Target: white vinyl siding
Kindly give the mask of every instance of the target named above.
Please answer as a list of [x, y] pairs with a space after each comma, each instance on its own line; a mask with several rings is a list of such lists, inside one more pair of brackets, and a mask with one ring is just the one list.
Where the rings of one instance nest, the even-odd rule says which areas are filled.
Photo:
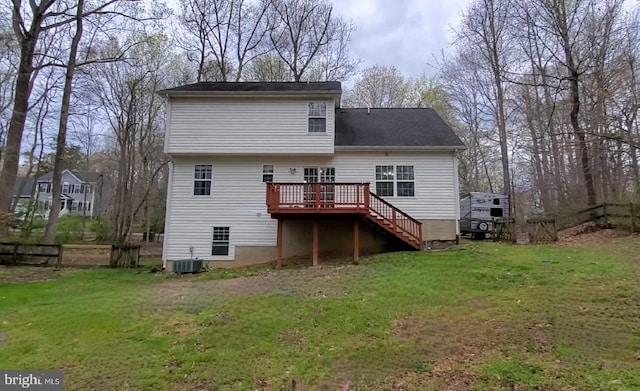
[[334, 100], [319, 101], [312, 102], [324, 103], [326, 107], [325, 121], [326, 132], [309, 132], [309, 98], [291, 99], [207, 98], [173, 98], [168, 106], [170, 120], [165, 142], [166, 152], [173, 154], [287, 154], [291, 155], [312, 154], [323, 154], [328, 155], [334, 153]]
[[[234, 260], [235, 246], [276, 246], [276, 221], [267, 213], [265, 201], [266, 187], [258, 180], [265, 158], [258, 156], [173, 156], [173, 166], [171, 172], [163, 259], [174, 260], [189, 258], [189, 247], [194, 246], [194, 256], [204, 260]], [[371, 182], [371, 190], [375, 193], [376, 165], [400, 166], [413, 166], [415, 197], [390, 197], [385, 199], [417, 219], [454, 220], [458, 219], [457, 198], [457, 177], [453, 152], [389, 152], [386, 157], [384, 152], [338, 152], [333, 156], [310, 156], [302, 157], [270, 156], [268, 160], [274, 167], [274, 183], [303, 183], [305, 167], [335, 167], [335, 181], [352, 183]], [[215, 188], [210, 197], [193, 196], [193, 172], [195, 164], [212, 164]], [[212, 256], [212, 227], [230, 227], [229, 256]]]

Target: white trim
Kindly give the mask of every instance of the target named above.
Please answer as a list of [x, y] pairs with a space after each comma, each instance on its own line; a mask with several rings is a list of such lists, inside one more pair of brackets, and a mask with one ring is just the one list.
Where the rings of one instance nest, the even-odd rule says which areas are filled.
[[169, 168], [169, 176], [168, 180], [167, 193], [165, 215], [165, 224], [163, 236], [163, 253], [162, 251], [163, 266], [166, 270], [166, 266], [167, 259], [166, 259], [168, 240], [169, 236], [167, 235], [170, 227], [171, 205], [173, 184], [174, 165], [171, 159], [168, 164]]
[[163, 152], [168, 155], [168, 144], [170, 128], [171, 120], [171, 100], [169, 96], [167, 96], [166, 115], [166, 127], [164, 139]]
[[456, 220], [456, 235], [460, 235], [460, 199], [459, 195], [460, 193], [460, 189], [458, 173], [458, 163], [457, 152], [453, 154], [453, 166], [454, 188], [455, 194], [459, 196], [455, 196]]

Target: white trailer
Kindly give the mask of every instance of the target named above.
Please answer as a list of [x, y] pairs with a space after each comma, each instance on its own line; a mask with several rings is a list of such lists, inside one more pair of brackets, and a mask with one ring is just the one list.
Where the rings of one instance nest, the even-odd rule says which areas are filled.
[[460, 203], [461, 214], [460, 223], [460, 228], [461, 234], [468, 234], [477, 239], [484, 239], [487, 233], [493, 232], [493, 221], [497, 218], [508, 217], [510, 212], [509, 205], [509, 198], [507, 195], [494, 193], [472, 192], [462, 197]]

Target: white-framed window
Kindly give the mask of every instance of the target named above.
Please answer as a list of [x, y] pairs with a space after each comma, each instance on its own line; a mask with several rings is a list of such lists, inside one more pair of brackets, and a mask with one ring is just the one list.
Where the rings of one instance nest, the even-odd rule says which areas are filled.
[[308, 133], [321, 133], [326, 132], [326, 102], [309, 102], [308, 109]]
[[202, 165], [194, 165], [194, 187], [193, 194], [198, 196], [205, 195], [207, 196], [211, 194], [212, 180], [212, 164], [206, 164]]
[[414, 166], [400, 165], [396, 167], [397, 193], [397, 197], [411, 197], [415, 196]]
[[376, 166], [376, 195], [383, 197], [390, 197], [394, 196], [394, 181], [395, 177], [394, 172], [394, 167], [391, 165], [385, 165], [383, 166]]
[[415, 183], [414, 166], [408, 165], [400, 165], [396, 166], [390, 165], [381, 165], [376, 167], [376, 195], [383, 197], [393, 197], [394, 193], [398, 197], [415, 197]]
[[71, 204], [71, 210], [73, 211], [77, 211], [78, 209], [78, 202], [76, 201], [72, 201]]
[[69, 185], [68, 183], [64, 183], [62, 189], [62, 193], [69, 193]]
[[262, 182], [266, 183], [270, 183], [274, 181], [274, 165], [263, 165], [262, 168]]
[[214, 226], [213, 229], [212, 252], [212, 255], [229, 256], [230, 231], [230, 227]]

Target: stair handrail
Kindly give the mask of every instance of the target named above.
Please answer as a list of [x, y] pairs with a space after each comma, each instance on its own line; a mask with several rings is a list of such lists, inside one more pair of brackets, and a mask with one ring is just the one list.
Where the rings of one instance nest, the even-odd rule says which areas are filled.
[[[369, 202], [369, 211], [379, 215], [393, 223], [394, 229], [401, 228], [405, 232], [412, 236], [412, 238], [417, 240], [422, 244], [422, 228], [421, 230], [422, 223], [392, 204], [382, 198], [376, 194], [370, 191], [371, 198], [375, 199], [396, 213], [396, 218], [394, 221], [393, 217], [389, 217], [381, 211], [375, 209], [374, 204], [375, 203]], [[398, 225], [397, 220], [397, 215], [400, 214], [401, 218], [408, 220], [413, 223], [417, 226], [417, 232], [413, 232], [410, 230], [405, 228]]]

